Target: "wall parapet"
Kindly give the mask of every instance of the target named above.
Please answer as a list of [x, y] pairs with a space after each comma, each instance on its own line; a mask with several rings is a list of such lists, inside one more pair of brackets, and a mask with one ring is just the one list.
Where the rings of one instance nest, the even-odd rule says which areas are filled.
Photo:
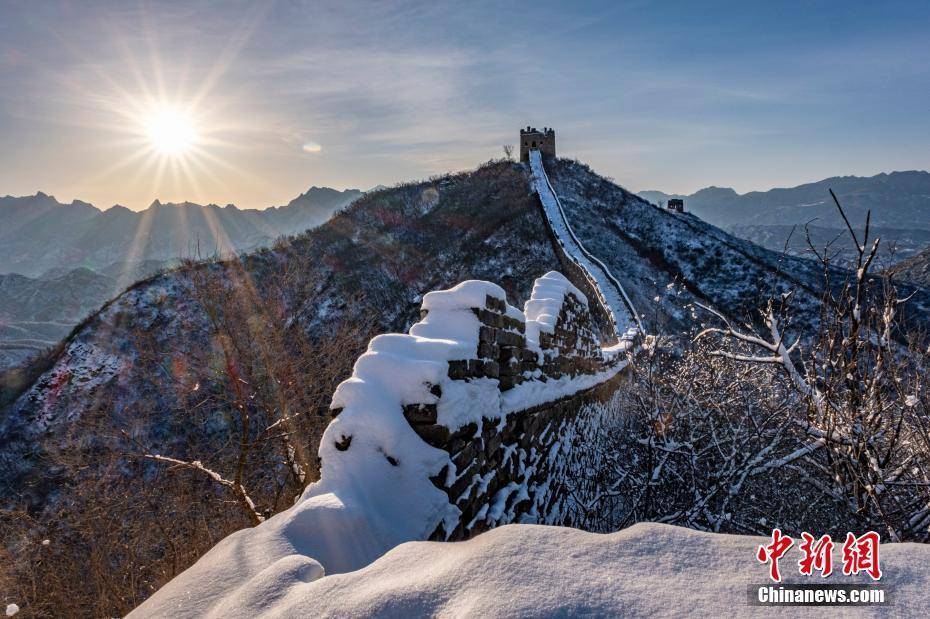
[[[552, 474], [564, 432], [584, 403], [609, 397], [634, 345], [632, 336], [606, 350], [601, 347], [587, 298], [560, 273], [550, 272], [537, 280], [523, 311], [510, 306], [499, 286], [471, 280], [449, 290], [432, 292], [423, 298], [420, 321], [406, 334], [378, 335], [357, 362], [352, 377], [338, 387], [331, 406], [333, 421], [324, 435], [320, 450], [323, 480], [365, 464], [396, 469], [421, 467], [419, 472], [396, 470], [393, 477], [407, 479], [410, 473], [431, 486], [421, 492], [431, 506], [422, 539], [464, 539], [487, 528], [525, 518], [543, 521], [561, 508], [562, 487]], [[369, 474], [358, 468], [351, 483], [357, 484]], [[389, 423], [381, 415], [393, 416]]]

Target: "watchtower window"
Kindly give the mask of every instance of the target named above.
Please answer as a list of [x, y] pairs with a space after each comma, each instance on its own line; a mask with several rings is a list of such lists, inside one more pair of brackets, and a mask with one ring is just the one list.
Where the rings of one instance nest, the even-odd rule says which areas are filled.
[[536, 148], [534, 147], [536, 147], [536, 143], [534, 140], [532, 143], [532, 147]]

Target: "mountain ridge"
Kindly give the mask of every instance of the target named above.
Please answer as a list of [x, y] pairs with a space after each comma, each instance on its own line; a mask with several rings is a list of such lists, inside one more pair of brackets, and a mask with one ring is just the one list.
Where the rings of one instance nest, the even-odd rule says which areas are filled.
[[845, 226], [837, 211], [829, 192], [833, 190], [854, 227], [861, 230], [869, 213], [873, 236], [881, 236], [883, 241], [880, 259], [884, 264], [911, 257], [928, 245], [930, 234], [930, 171], [911, 170], [884, 172], [869, 177], [853, 176], [836, 176], [788, 188], [775, 188], [765, 191], [752, 191], [740, 194], [731, 188], [710, 186], [688, 195], [670, 194], [654, 190], [642, 191], [638, 195], [656, 204], [662, 204], [673, 198], [684, 200], [686, 210], [727, 231], [774, 251], [782, 251], [786, 245], [790, 254], [801, 255], [807, 252], [804, 228], [809, 225], [817, 233], [811, 236], [818, 250], [837, 237], [837, 248], [846, 259], [852, 247], [843, 233]]
[[234, 205], [201, 205], [188, 201], [177, 203], [154, 201], [144, 210], [134, 211], [118, 204], [103, 210], [80, 200], [64, 203], [41, 191], [32, 196], [0, 198], [0, 217], [7, 223], [0, 235], [0, 273], [17, 273], [33, 277], [57, 267], [85, 266], [99, 271], [120, 260], [175, 260], [185, 257], [202, 257], [213, 253], [228, 254], [250, 250], [270, 243], [280, 236], [292, 235], [319, 224], [363, 194], [358, 189], [337, 190], [314, 186], [286, 204], [262, 209], [240, 209]]
[[888, 269], [888, 273], [893, 277], [930, 290], [930, 247], [927, 248], [910, 258], [892, 266]]
[[790, 187], [774, 187], [764, 190], [752, 190], [741, 194], [731, 187], [711, 185], [698, 189], [690, 194], [668, 193], [655, 189], [641, 190], [636, 194], [648, 199], [646, 196], [664, 198], [678, 198], [687, 199], [702, 195], [706, 192], [718, 192], [722, 195], [729, 194], [735, 197], [741, 197], [758, 195], [781, 191], [788, 191], [796, 189], [804, 189], [824, 183], [854, 181], [865, 181], [877, 179], [905, 177], [930, 177], [930, 171], [914, 169], [915, 170], [897, 170], [889, 172], [881, 172], [871, 176], [847, 175], [838, 175], [829, 177], [816, 181], [811, 181]]

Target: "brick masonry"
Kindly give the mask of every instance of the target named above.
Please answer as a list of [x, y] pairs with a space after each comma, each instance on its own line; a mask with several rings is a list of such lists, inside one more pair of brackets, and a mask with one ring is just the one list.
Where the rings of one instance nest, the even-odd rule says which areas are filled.
[[[520, 411], [507, 414], [504, 420], [483, 419], [479, 429], [476, 424], [468, 425], [434, 445], [449, 452], [451, 463], [431, 480], [461, 512], [457, 526], [447, 532], [441, 522], [429, 538], [435, 540], [463, 540], [496, 526], [520, 521], [525, 518], [532, 522], [557, 521], [568, 497], [561, 475], [562, 447], [569, 444], [568, 437], [579, 413], [588, 403], [609, 401], [624, 377], [624, 373], [618, 373], [608, 380], [568, 397]], [[448, 466], [454, 466], [454, 475], [450, 476]]]
[[[565, 459], [563, 452], [576, 438], [575, 433], [589, 404], [608, 401], [616, 391], [629, 359], [624, 355], [606, 356], [600, 347], [596, 322], [586, 303], [567, 290], [552, 329], [538, 332], [538, 342], [527, 341], [527, 325], [523, 320], [507, 313], [507, 301], [487, 295], [483, 306], [470, 308], [476, 319], [477, 343], [474, 357], [449, 360], [445, 379], [428, 386], [430, 401], [403, 404], [402, 411], [407, 423], [424, 442], [449, 454], [447, 464], [429, 480], [445, 493], [459, 517], [437, 522], [429, 540], [462, 540], [498, 525], [516, 522], [558, 522], [568, 496], [561, 476]], [[452, 383], [480, 381], [476, 388], [497, 390], [499, 404], [497, 415], [459, 427], [447, 427], [440, 422], [439, 410], [443, 410], [443, 387], [449, 390]], [[352, 437], [342, 436], [334, 447], [342, 453], [350, 449]], [[342, 411], [333, 408], [333, 417]]]
[[[463, 539], [497, 525], [517, 521], [524, 516], [536, 519], [545, 519], [560, 509], [565, 499], [563, 486], [556, 475], [558, 452], [578, 412], [588, 402], [609, 400], [621, 375], [617, 373], [608, 380], [575, 394], [526, 409], [511, 411], [497, 419], [486, 419], [453, 430], [437, 423], [437, 404], [412, 404], [404, 407], [405, 419], [424, 441], [449, 453], [450, 463], [431, 480], [461, 512], [457, 525], [449, 532], [440, 523], [429, 539]], [[607, 372], [626, 361], [606, 360], [599, 347], [594, 323], [586, 305], [569, 292], [565, 297], [552, 333], [540, 332], [538, 351], [527, 344], [525, 323], [506, 315], [504, 301], [487, 296], [485, 307], [471, 309], [480, 323], [476, 358], [449, 361], [449, 380], [468, 381], [480, 378], [498, 379], [502, 395], [528, 381], [550, 382]], [[441, 389], [434, 385], [432, 394], [441, 396]]]

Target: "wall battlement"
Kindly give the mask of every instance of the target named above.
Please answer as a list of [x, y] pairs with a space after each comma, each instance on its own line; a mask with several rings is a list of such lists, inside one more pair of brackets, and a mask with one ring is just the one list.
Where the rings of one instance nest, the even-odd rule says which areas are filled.
[[460, 540], [500, 525], [516, 522], [572, 524], [579, 506], [570, 490], [577, 481], [577, 455], [612, 408], [600, 405], [616, 395], [635, 342], [628, 340], [604, 350], [597, 344], [587, 298], [560, 273], [550, 272], [537, 280], [523, 311], [508, 304], [504, 290], [489, 282], [469, 280], [449, 290], [430, 292], [423, 297], [421, 319], [405, 333], [375, 336], [355, 363], [352, 376], [337, 387], [330, 408], [333, 417], [320, 442], [321, 478], [310, 485], [292, 507], [258, 525], [227, 536], [182, 575], [166, 585], [135, 612], [144, 616], [172, 614], [181, 606], [191, 614], [225, 616], [245, 599], [265, 605], [279, 593], [278, 582], [311, 574], [313, 578], [359, 570], [401, 543], [419, 540]]
[[[634, 342], [604, 351], [600, 346], [586, 297], [561, 274], [552, 271], [536, 281], [531, 298], [522, 312], [508, 304], [502, 290], [491, 283], [474, 281], [424, 296], [420, 320], [407, 335], [378, 336], [357, 363], [352, 377], [338, 388], [333, 400], [333, 421], [324, 436], [320, 451], [325, 482], [328, 470], [352, 468], [352, 459], [360, 458], [387, 469], [411, 466], [411, 461], [430, 461], [421, 471], [413, 471], [432, 488], [424, 491], [436, 504], [422, 537], [433, 539], [463, 539], [492, 527], [525, 518], [546, 522], [557, 516], [565, 499], [562, 483], [555, 474], [566, 435], [584, 404], [611, 396]], [[378, 414], [394, 416], [389, 437], [371, 426], [384, 424], [384, 418], [362, 423], [372, 412], [363, 398], [354, 397], [361, 383], [374, 383], [385, 378], [380, 363], [391, 364], [393, 389], [399, 385], [397, 407], [386, 406]], [[411, 445], [410, 453], [403, 452], [403, 445]]]

